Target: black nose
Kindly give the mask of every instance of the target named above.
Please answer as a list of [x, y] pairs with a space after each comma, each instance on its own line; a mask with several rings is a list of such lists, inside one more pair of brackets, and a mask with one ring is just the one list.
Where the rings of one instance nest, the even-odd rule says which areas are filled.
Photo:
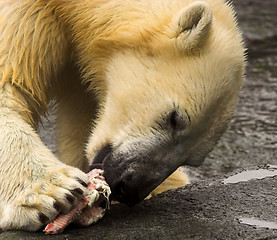
[[124, 203], [131, 207], [132, 206], [138, 203], [144, 199], [144, 197], [140, 197], [139, 192], [141, 191], [131, 183], [133, 182], [128, 179], [131, 177], [126, 177], [128, 178], [124, 178], [118, 182], [114, 184], [112, 184], [111, 189], [112, 193], [111, 198], [113, 198], [118, 201], [122, 203]]
[[[135, 159], [129, 162], [126, 160], [125, 156], [119, 153], [116, 155], [114, 151], [106, 157], [103, 162], [104, 176], [111, 189], [111, 199], [116, 200], [129, 206], [132, 206], [140, 202], [152, 191], [155, 186], [156, 181], [152, 179], [153, 174], [150, 174], [142, 168], [140, 164], [137, 164], [137, 162], [142, 162]], [[129, 167], [132, 166], [132, 168]]]

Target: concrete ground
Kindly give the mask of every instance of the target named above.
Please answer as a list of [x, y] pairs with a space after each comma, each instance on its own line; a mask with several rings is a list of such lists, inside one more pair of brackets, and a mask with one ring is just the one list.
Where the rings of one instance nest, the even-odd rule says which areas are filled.
[[[245, 84], [240, 96], [239, 104], [230, 127], [214, 150], [207, 158], [203, 166], [196, 168], [188, 168], [187, 171], [192, 180], [192, 184], [180, 189], [169, 191], [144, 202], [132, 208], [120, 204], [112, 206], [103, 219], [95, 225], [84, 228], [79, 228], [72, 226], [64, 231], [64, 233], [56, 236], [46, 236], [41, 232], [32, 233], [19, 231], [3, 232], [0, 236], [0, 240], [9, 239], [27, 240], [38, 239], [70, 240], [79, 239], [190, 239], [221, 240], [229, 239], [270, 240], [277, 239], [277, 80], [277, 0], [233, 0], [238, 16], [239, 22], [247, 44], [249, 60]], [[41, 136], [49, 147], [55, 152], [55, 143], [53, 139], [53, 124], [46, 122], [46, 129], [41, 129]]]
[[[0, 239], [40, 240], [82, 240], [93, 239], [97, 240], [134, 239], [150, 239], [186, 240], [193, 239], [243, 240], [266, 239], [277, 239], [277, 223], [276, 219], [277, 199], [276, 191], [277, 189], [277, 166], [265, 166], [261, 168], [251, 168], [246, 172], [237, 174], [237, 178], [232, 177], [214, 180], [200, 181], [184, 188], [169, 191], [144, 202], [132, 208], [122, 205], [113, 205], [104, 218], [94, 226], [83, 228], [78, 228], [73, 226], [67, 229], [60, 235], [49, 236], [45, 235], [41, 232], [33, 233], [16, 231], [1, 233]], [[250, 174], [255, 175], [260, 175], [261, 180], [254, 179], [246, 181], [246, 176]], [[264, 178], [266, 174], [271, 174], [271, 177]]]

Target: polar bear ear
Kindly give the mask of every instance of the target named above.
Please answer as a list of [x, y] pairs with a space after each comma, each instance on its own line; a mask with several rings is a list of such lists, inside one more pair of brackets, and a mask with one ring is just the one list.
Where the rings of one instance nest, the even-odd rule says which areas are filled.
[[177, 34], [176, 38], [176, 42], [177, 48], [181, 50], [181, 51], [190, 52], [200, 48], [206, 41], [211, 31], [211, 25], [213, 17], [212, 8], [206, 3], [201, 1], [197, 1], [182, 9], [177, 16], [173, 21], [173, 26], [175, 26], [175, 30]]

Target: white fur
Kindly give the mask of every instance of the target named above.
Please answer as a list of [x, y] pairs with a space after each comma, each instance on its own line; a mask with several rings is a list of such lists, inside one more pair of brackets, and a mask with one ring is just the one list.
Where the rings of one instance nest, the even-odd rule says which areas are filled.
[[[73, 0], [51, 0], [47, 1], [27, 0], [3, 0], [0, 4], [0, 194], [0, 228], [5, 230], [14, 229], [37, 230], [43, 225], [39, 218], [44, 215], [51, 220], [59, 213], [54, 206], [56, 202], [60, 203], [63, 212], [69, 210], [72, 205], [65, 196], [71, 196], [74, 189], [86, 190], [77, 180], [87, 181], [86, 170], [100, 148], [109, 143], [119, 152], [131, 156], [135, 154], [140, 155], [155, 152], [157, 144], [162, 141], [171, 143], [172, 130], [158, 129], [157, 123], [169, 112], [177, 108], [186, 123], [185, 130], [175, 131], [175, 138], [181, 141], [171, 148], [162, 156], [153, 160], [156, 167], [175, 169], [188, 157], [191, 164], [199, 164], [214, 145], [230, 120], [243, 79], [244, 69], [243, 46], [232, 8], [222, 0], [195, 1], [191, 0], [136, 0], [132, 1], [102, 0], [77, 1]], [[46, 114], [48, 101], [54, 96], [57, 101], [57, 133], [59, 152], [58, 158], [43, 144], [36, 131], [41, 114]], [[182, 172], [176, 171], [155, 193], [189, 183]], [[149, 175], [156, 169], [149, 169]], [[155, 176], [160, 173], [156, 170]]]
[[10, 93], [11, 87], [7, 84], [1, 85], [0, 98], [0, 140], [1, 144], [0, 153], [0, 200], [1, 204], [0, 213], [0, 227], [3, 229], [21, 228], [29, 230], [37, 230], [43, 224], [39, 221], [38, 214], [41, 213], [45, 214], [49, 219], [53, 219], [56, 215], [58, 211], [54, 208], [54, 204], [57, 200], [65, 206], [65, 211], [71, 207], [65, 198], [65, 194], [73, 195], [69, 191], [80, 187], [85, 193], [86, 189], [77, 181], [76, 177], [86, 182], [88, 177], [79, 170], [68, 166], [59, 161], [47, 147], [42, 142], [31, 126], [26, 123], [14, 108], [16, 105]]

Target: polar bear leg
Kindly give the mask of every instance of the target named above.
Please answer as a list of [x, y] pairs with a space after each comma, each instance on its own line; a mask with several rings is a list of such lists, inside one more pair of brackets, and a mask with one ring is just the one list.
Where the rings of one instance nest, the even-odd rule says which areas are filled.
[[51, 220], [57, 215], [59, 211], [68, 211], [75, 204], [77, 199], [81, 199], [86, 191], [85, 184], [87, 181], [87, 176], [80, 170], [66, 165], [59, 161], [47, 147], [43, 143], [35, 131], [22, 117], [16, 110], [16, 102], [11, 93], [13, 87], [7, 83], [0, 85], [0, 189], [0, 228], [5, 230], [10, 229], [14, 229], [37, 230], [44, 224]]
[[44, 112], [47, 108], [48, 89], [52, 81], [57, 77], [59, 72], [68, 58], [68, 46], [63, 29], [55, 17], [55, 12], [42, 1], [29, 0], [21, 1], [6, 0], [0, 2], [0, 57], [0, 181], [0, 228], [5, 230], [13, 229], [36, 230], [51, 220], [61, 211], [65, 212], [69, 210], [86, 191], [86, 187], [87, 175], [78, 169], [66, 165], [58, 160], [53, 154], [43, 143], [36, 132], [35, 127], [40, 113]]
[[57, 104], [58, 104], [56, 116], [57, 126], [57, 139], [59, 159], [66, 164], [77, 167], [86, 172], [88, 171], [88, 162], [84, 151], [87, 140], [91, 131], [92, 120], [95, 117], [96, 103], [92, 96], [82, 85], [77, 72], [72, 71], [73, 68], [68, 68], [63, 76], [64, 80], [58, 84], [57, 91]]

